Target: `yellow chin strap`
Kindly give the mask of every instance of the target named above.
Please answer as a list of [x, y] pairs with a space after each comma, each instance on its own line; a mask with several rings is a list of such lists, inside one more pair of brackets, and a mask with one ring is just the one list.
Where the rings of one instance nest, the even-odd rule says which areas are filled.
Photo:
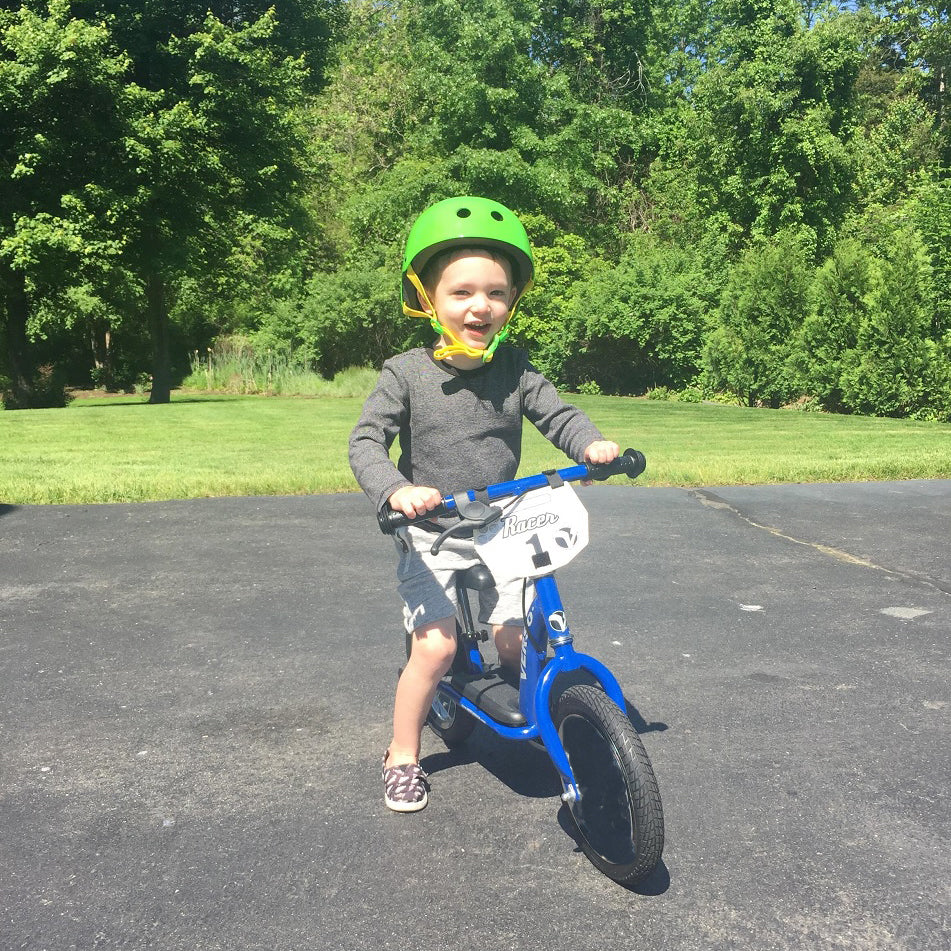
[[528, 283], [515, 300], [506, 317], [505, 323], [486, 348], [482, 349], [471, 347], [461, 341], [447, 328], [440, 323], [434, 306], [414, 269], [410, 266], [405, 274], [416, 290], [420, 301], [430, 308], [429, 312], [412, 308], [404, 301], [402, 307], [404, 314], [429, 320], [433, 330], [449, 340], [449, 344], [435, 349], [433, 355], [436, 360], [444, 360], [451, 356], [461, 355], [487, 363], [492, 361], [496, 348], [509, 336], [509, 324], [513, 317], [521, 299], [530, 287], [532, 282]]

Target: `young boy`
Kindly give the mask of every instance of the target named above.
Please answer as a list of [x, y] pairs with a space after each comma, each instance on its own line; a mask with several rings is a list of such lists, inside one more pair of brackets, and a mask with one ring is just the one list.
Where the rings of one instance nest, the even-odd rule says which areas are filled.
[[[618, 444], [606, 440], [584, 412], [562, 402], [553, 385], [530, 364], [524, 352], [502, 344], [519, 300], [532, 284], [534, 265], [529, 239], [519, 219], [506, 207], [485, 198], [461, 197], [438, 202], [420, 215], [409, 233], [402, 273], [403, 312], [428, 319], [439, 337], [434, 346], [414, 349], [387, 360], [350, 439], [350, 464], [358, 481], [378, 510], [385, 503], [410, 517], [424, 516], [438, 505], [443, 494], [515, 479], [520, 457], [523, 417], [576, 462], [607, 463], [619, 454]], [[412, 652], [397, 685], [392, 739], [383, 761], [385, 803], [396, 812], [421, 810], [428, 802], [428, 779], [419, 765], [421, 732], [438, 683], [450, 666], [455, 650], [454, 572], [477, 562], [472, 539], [449, 539], [436, 557], [429, 554], [436, 522], [401, 528], [397, 534], [399, 591], [403, 599], [406, 628], [412, 632]], [[501, 663], [518, 668], [522, 633], [521, 581], [480, 593], [480, 622], [491, 624]], [[394, 467], [387, 451], [398, 435], [402, 455]]]

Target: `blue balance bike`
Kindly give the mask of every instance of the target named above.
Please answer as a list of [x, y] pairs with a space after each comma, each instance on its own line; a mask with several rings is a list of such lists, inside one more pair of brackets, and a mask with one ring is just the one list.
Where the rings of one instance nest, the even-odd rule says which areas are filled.
[[[597, 659], [576, 651], [553, 573], [587, 545], [587, 514], [568, 483], [580, 480], [602, 480], [621, 473], [635, 479], [646, 467], [643, 454], [630, 449], [609, 465], [577, 465], [447, 496], [426, 519], [456, 520], [444, 531], [433, 531], [434, 554], [449, 536], [473, 536], [481, 563], [457, 573], [457, 651], [451, 668], [439, 685], [426, 722], [451, 748], [467, 740], [477, 721], [505, 739], [533, 742], [545, 749], [563, 784], [562, 799], [570, 811], [583, 852], [600, 871], [621, 884], [633, 885], [648, 877], [660, 861], [664, 842], [663, 810], [655, 774], [641, 740], [627, 715], [625, 698], [615, 676]], [[487, 589], [503, 578], [524, 578], [523, 605], [533, 587], [534, 595], [524, 614], [525, 630], [518, 682], [511, 673], [483, 660], [479, 645], [488, 639], [488, 632], [475, 629], [467, 591]], [[392, 534], [414, 521], [386, 507], [378, 515], [383, 533]]]

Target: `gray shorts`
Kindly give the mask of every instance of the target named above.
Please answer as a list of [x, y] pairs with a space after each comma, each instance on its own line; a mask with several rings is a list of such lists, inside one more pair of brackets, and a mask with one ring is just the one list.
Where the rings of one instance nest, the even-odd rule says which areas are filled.
[[[435, 557], [429, 551], [437, 535], [416, 526], [407, 526], [395, 532], [395, 542], [399, 557], [397, 575], [399, 582], [398, 591], [404, 602], [404, 623], [408, 631], [456, 615], [455, 572], [478, 564], [474, 542], [469, 538], [447, 538]], [[522, 602], [523, 581], [516, 580], [479, 592], [479, 622], [485, 624], [524, 626]], [[533, 595], [530, 589], [525, 596], [529, 603]]]

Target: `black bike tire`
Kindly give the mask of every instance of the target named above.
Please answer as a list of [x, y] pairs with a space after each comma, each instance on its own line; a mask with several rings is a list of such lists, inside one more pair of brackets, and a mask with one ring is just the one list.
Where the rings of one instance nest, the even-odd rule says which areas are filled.
[[447, 721], [439, 719], [432, 707], [428, 713], [426, 723], [442, 740], [447, 747], [452, 748], [465, 742], [473, 732], [476, 723], [475, 719], [455, 702], [451, 702], [451, 714]]
[[[569, 803], [569, 811], [578, 833], [578, 841], [589, 860], [605, 875], [621, 884], [633, 885], [649, 876], [660, 862], [664, 844], [664, 824], [662, 803], [655, 775], [643, 743], [627, 717], [599, 687], [581, 684], [569, 687], [559, 698], [554, 721], [582, 792], [582, 802], [585, 796], [584, 777], [576, 766], [596, 748], [604, 750], [597, 755], [612, 755], [614, 763], [609, 772], [617, 779], [615, 792], [626, 797], [626, 804], [621, 805], [618, 815], [628, 808], [632, 827], [629, 835], [633, 856], [632, 861], [617, 861], [599, 851], [588, 837], [593, 833], [590, 825], [587, 832], [582, 803]], [[591, 736], [591, 729], [604, 741], [603, 745], [585, 743], [585, 749], [572, 748], [572, 735]], [[580, 718], [583, 729], [565, 729], [572, 718]], [[603, 841], [607, 833], [602, 830], [600, 836]]]
[[[427, 714], [426, 724], [443, 742], [449, 749], [462, 744], [467, 740], [474, 730], [476, 723], [475, 719], [456, 703], [452, 702], [450, 709], [451, 714], [447, 720], [439, 717], [432, 706]], [[406, 654], [408, 659], [412, 648], [412, 633], [406, 632]]]

